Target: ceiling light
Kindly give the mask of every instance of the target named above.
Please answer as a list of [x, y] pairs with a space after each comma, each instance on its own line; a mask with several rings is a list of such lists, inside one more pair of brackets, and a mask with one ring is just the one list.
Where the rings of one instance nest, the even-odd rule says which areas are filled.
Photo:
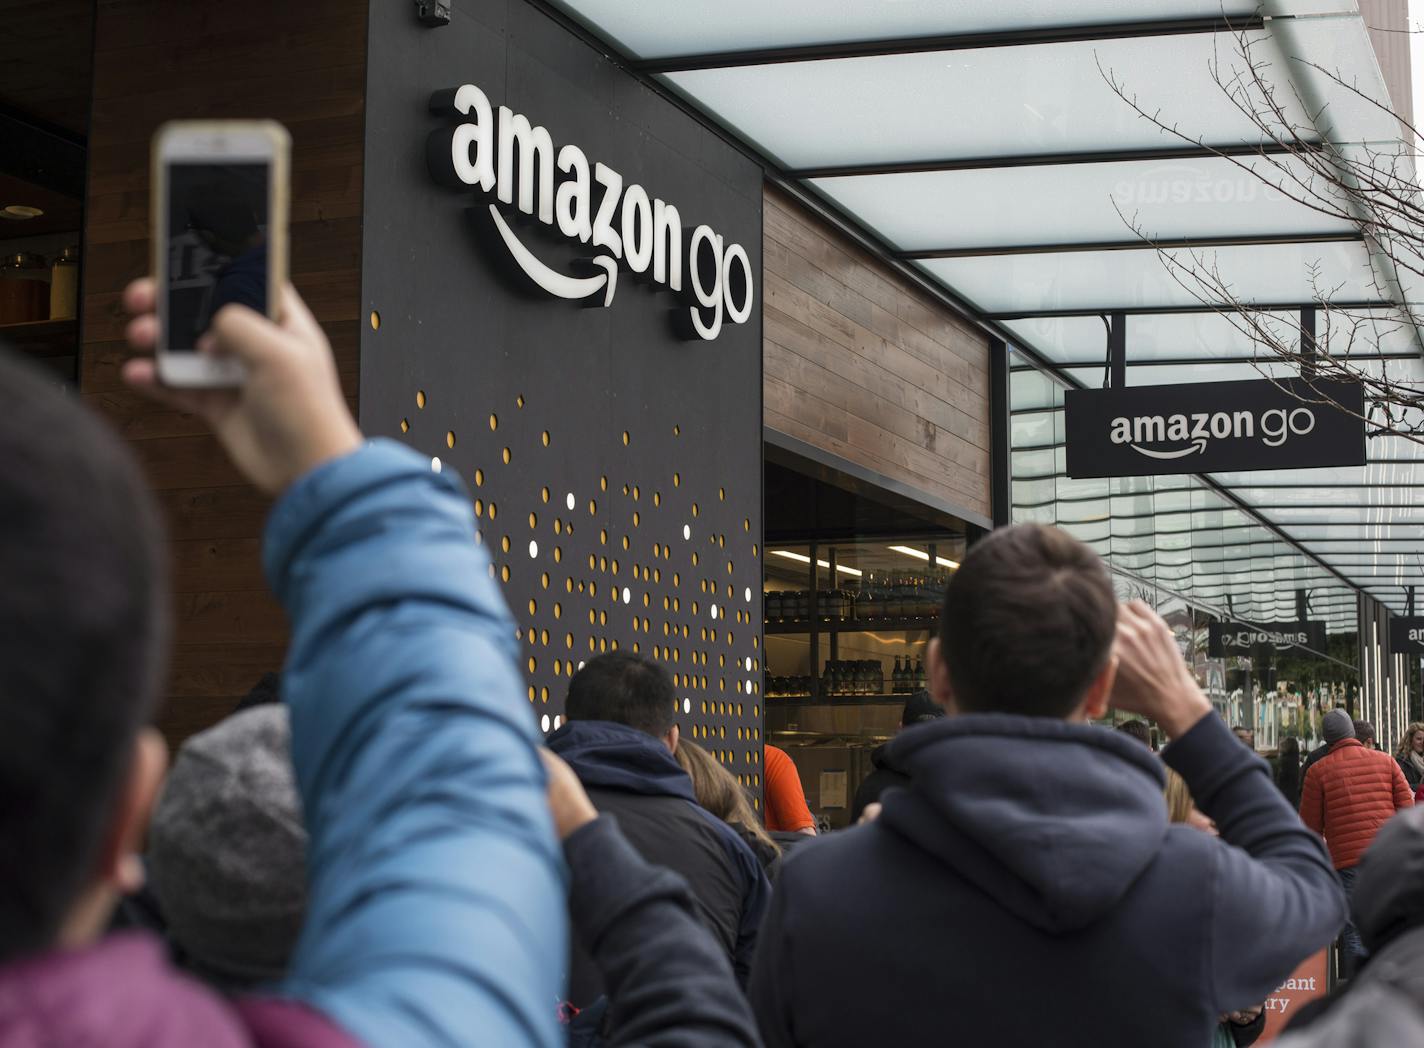
[[[805, 564], [810, 564], [810, 556], [784, 550], [772, 550], [771, 554]], [[836, 571], [858, 578], [864, 574], [861, 570], [843, 565], [836, 565]], [[829, 569], [831, 565], [826, 561], [817, 559], [818, 567]]]
[[[901, 545], [887, 547], [896, 552], [927, 562], [929, 561], [929, 552]], [[935, 560], [937, 565], [952, 569], [958, 569], [960, 566], [959, 562], [936, 556]]]
[[44, 213], [42, 209], [26, 205], [12, 204], [0, 209], [0, 216], [12, 220], [26, 220], [42, 216]]

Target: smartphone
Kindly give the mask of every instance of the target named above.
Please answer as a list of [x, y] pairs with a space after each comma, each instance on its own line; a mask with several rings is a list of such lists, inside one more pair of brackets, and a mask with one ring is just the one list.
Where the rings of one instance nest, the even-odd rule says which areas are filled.
[[222, 306], [237, 302], [275, 319], [280, 288], [285, 284], [287, 264], [287, 223], [290, 134], [274, 121], [181, 121], [164, 124], [155, 135], [152, 149], [153, 243], [159, 329], [156, 357], [158, 376], [165, 385], [184, 388], [234, 386], [244, 381], [239, 361], [197, 352], [198, 342]]

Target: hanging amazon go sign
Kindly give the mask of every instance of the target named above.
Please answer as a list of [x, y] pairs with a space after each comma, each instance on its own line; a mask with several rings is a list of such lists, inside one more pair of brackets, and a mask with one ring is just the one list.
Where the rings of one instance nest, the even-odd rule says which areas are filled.
[[1072, 478], [1087, 478], [1362, 465], [1366, 460], [1363, 390], [1357, 383], [1265, 379], [1256, 381], [1198, 383], [1096, 390], [1070, 389], [1065, 396], [1067, 474]]
[[1395, 617], [1390, 620], [1390, 651], [1395, 654], [1424, 655], [1424, 617]]
[[[485, 93], [473, 84], [432, 94], [430, 111], [456, 121], [429, 134], [426, 159], [432, 176], [444, 186], [472, 189], [485, 198], [489, 220], [513, 266], [544, 293], [557, 298], [606, 307], [614, 302], [620, 269], [683, 298], [678, 327], [684, 337], [715, 340], [725, 323], [744, 324], [753, 312], [754, 279], [747, 250], [703, 223], [685, 230], [681, 211], [607, 164], [589, 158], [579, 146], [567, 143], [556, 149], [549, 131], [503, 105], [495, 110]], [[507, 212], [523, 215], [525, 231], [540, 226], [575, 245], [588, 245], [590, 256], [575, 263], [573, 274], [545, 263], [505, 216]]]

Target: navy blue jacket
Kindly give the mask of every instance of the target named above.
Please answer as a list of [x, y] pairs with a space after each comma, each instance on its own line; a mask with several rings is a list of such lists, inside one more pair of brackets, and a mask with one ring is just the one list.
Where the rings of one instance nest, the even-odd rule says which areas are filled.
[[1016, 1046], [1197, 1048], [1209, 1044], [1220, 1013], [1258, 1004], [1308, 955], [1331, 940], [1345, 916], [1343, 893], [1318, 837], [1306, 830], [1274, 785], [1265, 762], [1241, 745], [1217, 716], [1208, 716], [1166, 749], [1164, 759], [1184, 776], [1200, 808], [1217, 822], [1222, 839], [1167, 821], [1161, 764], [1140, 742], [1097, 726], [1002, 715], [963, 715], [911, 728], [890, 743], [890, 756], [911, 775], [911, 787], [886, 792], [878, 821], [810, 843], [787, 858], [763, 932], [749, 992], [767, 1046], [940, 1045], [950, 1029], [956, 1043]]
[[[749, 977], [759, 929], [769, 902], [770, 886], [754, 854], [734, 829], [696, 804], [691, 781], [659, 739], [625, 725], [600, 721], [570, 721], [549, 738], [548, 747], [570, 764], [600, 811], [614, 814], [624, 835], [645, 860], [680, 874], [690, 884], [699, 916], [726, 951], [741, 984]], [[597, 998], [605, 989], [590, 958], [575, 944], [569, 980], [569, 999], [580, 1008]]]

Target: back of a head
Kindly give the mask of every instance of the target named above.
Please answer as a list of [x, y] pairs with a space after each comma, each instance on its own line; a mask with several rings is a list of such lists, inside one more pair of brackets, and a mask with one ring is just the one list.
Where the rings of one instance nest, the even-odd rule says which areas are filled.
[[566, 703], [566, 715], [571, 720], [598, 720], [619, 723], [657, 737], [665, 736], [675, 724], [675, 699], [673, 683], [666, 670], [646, 658], [631, 653], [615, 652], [601, 655], [587, 662], [570, 681]]
[[1375, 740], [1375, 729], [1372, 723], [1364, 720], [1358, 720], [1354, 722], [1356, 739], [1367, 746]]
[[935, 702], [926, 690], [922, 689], [911, 694], [902, 709], [901, 722], [902, 728], [943, 718], [946, 714], [944, 709]]
[[1116, 730], [1137, 740], [1150, 749], [1152, 748], [1150, 727], [1145, 721], [1138, 719], [1133, 719], [1117, 725]]
[[93, 871], [122, 777], [128, 772], [136, 734], [150, 714], [167, 644], [166, 584], [157, 518], [134, 461], [122, 443], [82, 406], [24, 365], [0, 352], [0, 515], [6, 534], [0, 548], [0, 801], [0, 948], [0, 961], [51, 945], [63, 919]]
[[674, 756], [679, 764], [689, 776], [699, 805], [723, 821], [746, 829], [776, 851], [781, 849], [764, 829], [752, 808], [746, 794], [731, 772], [706, 750], [684, 738], [679, 743]]
[[965, 712], [992, 712], [1061, 718], [1070, 716], [1109, 657], [1115, 632], [1117, 607], [1109, 575], [1099, 557], [1084, 544], [1057, 528], [1026, 524], [996, 530], [971, 549], [948, 587], [938, 635], [958, 710]]
[[1300, 744], [1298, 738], [1294, 736], [1287, 736], [1281, 743], [1279, 751], [1279, 757], [1284, 759], [1295, 760], [1299, 760]]
[[1184, 778], [1171, 767], [1165, 769], [1166, 779], [1164, 794], [1168, 810], [1169, 821], [1173, 823], [1189, 823], [1195, 805], [1194, 800]]
[[148, 848], [149, 878], [175, 943], [192, 970], [225, 989], [240, 989], [282, 977], [305, 914], [306, 833], [290, 758], [290, 731], [287, 707], [266, 703], [238, 713], [190, 739], [180, 748], [153, 817]]

